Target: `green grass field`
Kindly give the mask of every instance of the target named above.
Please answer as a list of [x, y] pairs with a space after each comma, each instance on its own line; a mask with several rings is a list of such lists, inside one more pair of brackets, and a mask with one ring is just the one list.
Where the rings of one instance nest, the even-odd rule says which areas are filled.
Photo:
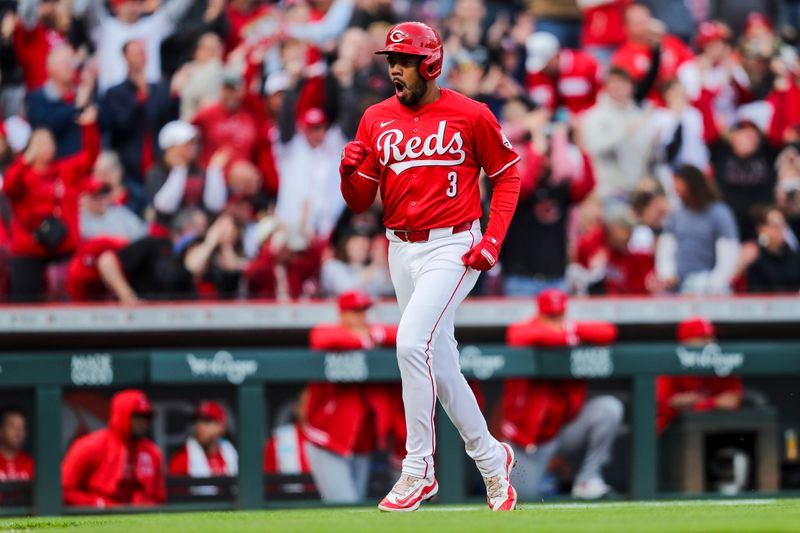
[[0, 521], [0, 531], [35, 531], [56, 530], [82, 532], [144, 532], [148, 531], [172, 533], [229, 532], [233, 533], [272, 532], [398, 533], [527, 532], [649, 533], [654, 532], [740, 533], [749, 532], [800, 532], [800, 500], [718, 500], [645, 503], [551, 504], [526, 504], [514, 513], [494, 514], [481, 506], [424, 506], [418, 512], [406, 514], [385, 514], [370, 508], [311, 509], [252, 512], [231, 512], [127, 515], [84, 517], [9, 519]]

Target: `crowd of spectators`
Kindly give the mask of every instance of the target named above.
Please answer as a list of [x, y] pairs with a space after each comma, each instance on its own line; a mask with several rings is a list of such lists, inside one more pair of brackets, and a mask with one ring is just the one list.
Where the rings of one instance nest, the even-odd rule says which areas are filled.
[[369, 212], [349, 213], [339, 192], [338, 161], [365, 108], [393, 94], [383, 57], [374, 55], [393, 22], [419, 19], [438, 28], [444, 41], [442, 84], [488, 104], [520, 156], [521, 194], [493, 283], [480, 284], [477, 293], [525, 296], [553, 287], [579, 294], [627, 294], [764, 292], [800, 289], [800, 32], [800, 2], [793, 0], [534, 0], [503, 2], [469, 0], [392, 2], [388, 0], [21, 0], [0, 2], [0, 175], [0, 296], [11, 301], [255, 298], [295, 299], [337, 295], [357, 287], [374, 297], [391, 296], [379, 198]]

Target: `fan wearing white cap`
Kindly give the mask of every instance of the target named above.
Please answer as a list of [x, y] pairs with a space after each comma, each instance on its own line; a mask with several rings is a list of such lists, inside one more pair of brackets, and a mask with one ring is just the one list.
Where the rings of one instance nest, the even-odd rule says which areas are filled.
[[569, 113], [577, 114], [593, 106], [602, 84], [600, 65], [594, 57], [583, 51], [560, 48], [558, 39], [549, 32], [535, 32], [526, 39], [526, 60], [525, 65], [527, 73], [525, 83], [528, 94], [534, 103], [553, 112], [564, 106]]
[[165, 235], [169, 234], [172, 221], [181, 209], [190, 208], [200, 208], [212, 215], [223, 210], [227, 199], [227, 192], [224, 171], [230, 158], [230, 152], [221, 150], [214, 154], [205, 173], [196, 164], [198, 150], [197, 145], [198, 129], [184, 121], [178, 120], [167, 123], [160, 131], [158, 137], [158, 144], [163, 153], [162, 159], [155, 164], [148, 173], [146, 183], [149, 203], [155, 208], [156, 214], [155, 226]]

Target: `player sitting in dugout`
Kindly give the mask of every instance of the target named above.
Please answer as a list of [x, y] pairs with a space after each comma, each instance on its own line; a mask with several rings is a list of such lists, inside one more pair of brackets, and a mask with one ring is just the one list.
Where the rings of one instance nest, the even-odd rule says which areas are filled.
[[[503, 387], [503, 411], [501, 425], [502, 437], [512, 442], [519, 462], [512, 474], [512, 481], [521, 499], [533, 500], [539, 498], [541, 481], [553, 457], [558, 455], [567, 461], [582, 454], [582, 460], [575, 462], [575, 474], [572, 487], [572, 496], [584, 499], [597, 499], [607, 494], [610, 490], [603, 477], [602, 469], [609, 459], [611, 450], [623, 418], [624, 406], [620, 400], [610, 395], [602, 395], [587, 399], [587, 386], [584, 380], [515, 378], [505, 380]], [[510, 325], [507, 331], [507, 342], [510, 346], [567, 347], [586, 343], [605, 345], [616, 340], [617, 330], [613, 324], [602, 322], [574, 322], [566, 319], [567, 297], [561, 290], [549, 289], [540, 293], [537, 298], [538, 315], [532, 319]]]
[[102, 508], [123, 505], [142, 506], [160, 504], [165, 501], [165, 483], [161, 450], [147, 436], [153, 411], [147, 396], [142, 391], [130, 389], [119, 392], [112, 397], [108, 427], [81, 437], [72, 443], [62, 463], [62, 487], [64, 504]]
[[[232, 443], [224, 437], [227, 431], [227, 423], [225, 411], [219, 403], [208, 400], [199, 403], [193, 414], [194, 423], [192, 429], [192, 435], [188, 436], [185, 445], [170, 458], [168, 472], [170, 476], [182, 476], [201, 477], [224, 476], [236, 477], [238, 473], [238, 453]], [[200, 495], [215, 495], [219, 493], [219, 487], [209, 485], [191, 487], [190, 493]]]
[[[657, 424], [658, 433], [662, 434], [673, 419], [683, 412], [688, 411], [735, 410], [740, 407], [743, 393], [741, 378], [737, 376], [720, 377], [716, 376], [659, 376], [656, 380]], [[681, 322], [677, 329], [677, 341], [688, 348], [696, 348], [700, 349], [716, 340], [715, 328], [711, 322], [701, 317], [692, 317]]]
[[0, 482], [11, 481], [25, 481], [32, 480], [34, 476], [34, 465], [33, 458], [23, 450], [26, 440], [26, 420], [23, 411], [16, 407], [5, 407], [0, 410]]
[[[392, 452], [404, 454], [406, 433], [401, 389], [399, 384], [367, 383], [362, 384], [312, 383], [309, 387], [304, 416], [304, 431], [307, 441], [306, 454], [318, 491], [325, 502], [352, 503], [363, 501], [366, 495], [369, 473], [370, 453], [377, 449], [384, 450], [388, 448], [390, 436], [394, 437]], [[339, 324], [319, 324], [310, 333], [311, 349], [329, 352], [343, 352], [395, 346], [398, 327], [368, 323], [366, 313], [373, 303], [366, 293], [359, 291], [347, 291], [338, 297]]]

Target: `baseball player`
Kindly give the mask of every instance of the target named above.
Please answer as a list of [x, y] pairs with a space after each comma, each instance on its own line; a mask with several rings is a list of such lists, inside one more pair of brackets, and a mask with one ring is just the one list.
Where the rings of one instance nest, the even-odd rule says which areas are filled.
[[[437, 397], [464, 439], [467, 451], [485, 479], [488, 505], [495, 511], [515, 509], [517, 495], [508, 478], [515, 462], [512, 448], [492, 438], [471, 390], [460, 371], [454, 328], [455, 310], [475, 284], [480, 273], [494, 267], [519, 195], [518, 157], [488, 107], [453, 91], [438, 86], [435, 80], [442, 70], [442, 42], [436, 31], [423, 23], [407, 22], [394, 26], [388, 33], [385, 47], [376, 53], [387, 55], [388, 71], [396, 95], [365, 110], [354, 141], [345, 146], [340, 167], [342, 195], [354, 213], [368, 210], [380, 188], [389, 248], [390, 272], [402, 313], [397, 336], [397, 356], [401, 375], [407, 432], [406, 453], [399, 480], [378, 506], [383, 511], [412, 511], [439, 491], [434, 471], [435, 435], [434, 415]], [[481, 236], [479, 178], [481, 170], [485, 171], [493, 185], [490, 217], [485, 235]]]

